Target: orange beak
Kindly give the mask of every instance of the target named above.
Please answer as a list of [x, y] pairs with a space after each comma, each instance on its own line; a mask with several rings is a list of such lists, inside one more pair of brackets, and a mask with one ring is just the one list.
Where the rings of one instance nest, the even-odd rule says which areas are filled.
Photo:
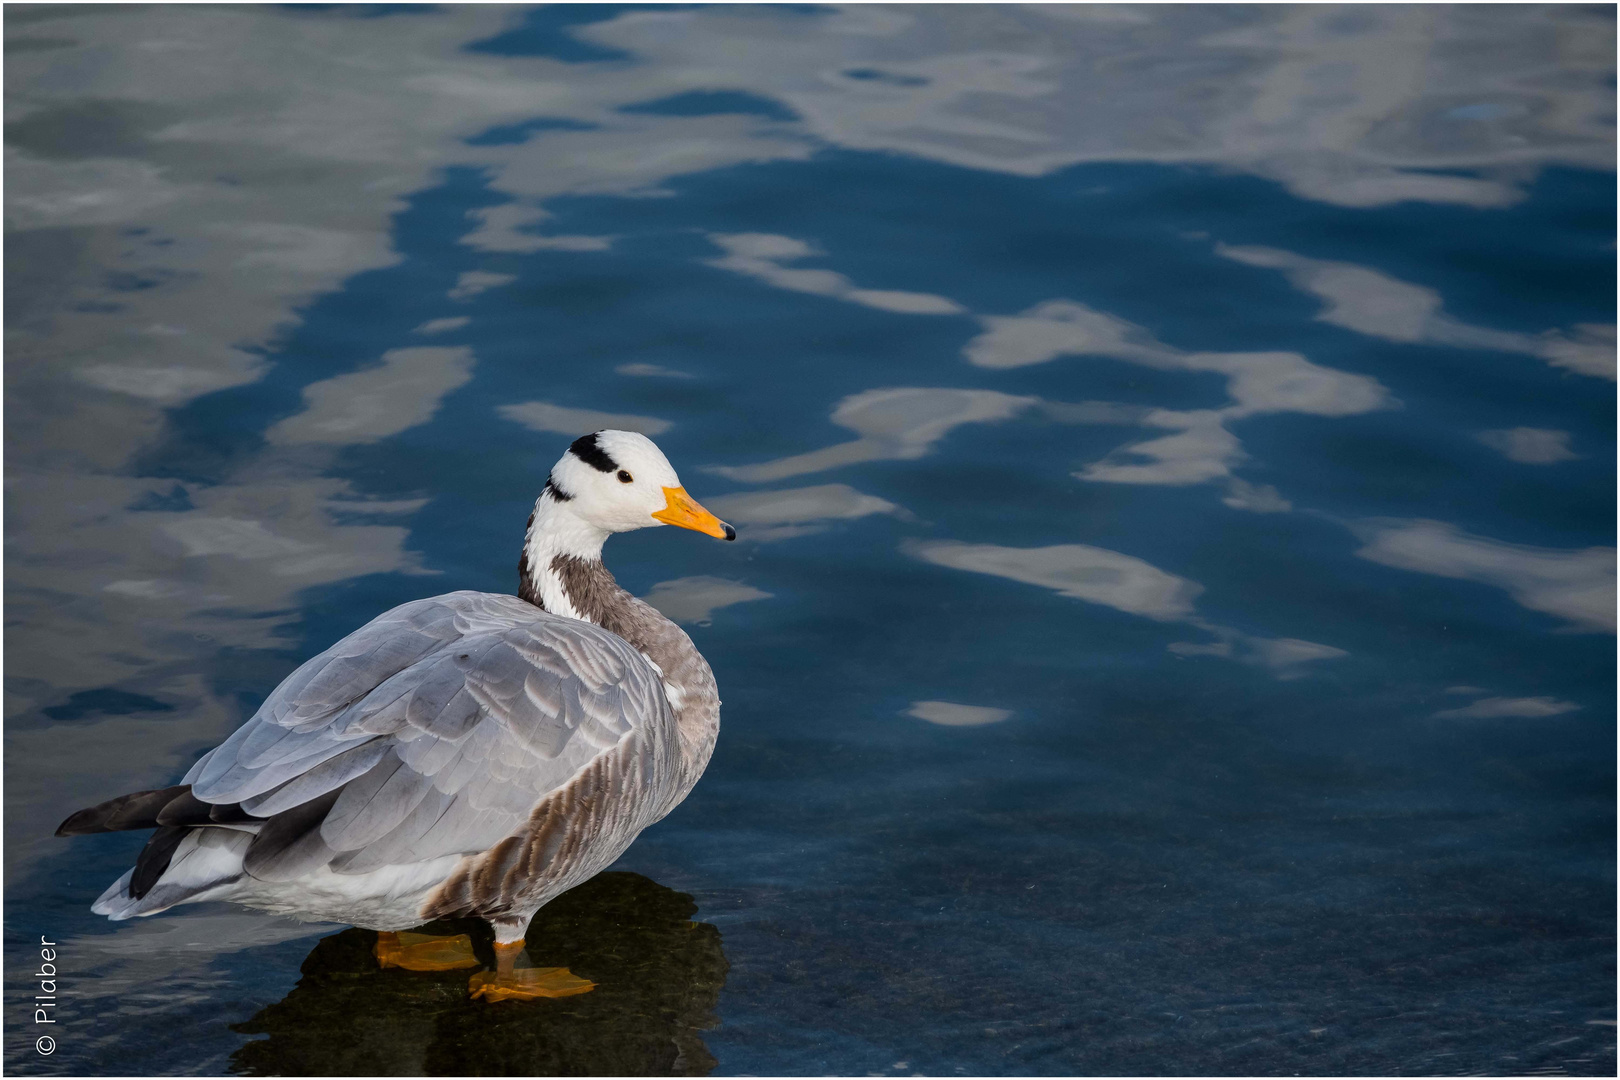
[[690, 529], [730, 541], [735, 539], [736, 531], [695, 501], [681, 487], [665, 487], [666, 504], [663, 509], [652, 514], [655, 519], [670, 524]]

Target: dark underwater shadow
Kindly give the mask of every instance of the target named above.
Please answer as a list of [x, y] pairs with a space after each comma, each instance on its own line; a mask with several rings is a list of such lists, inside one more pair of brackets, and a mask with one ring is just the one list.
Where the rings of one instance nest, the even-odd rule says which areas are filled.
[[[691, 898], [634, 873], [608, 872], [577, 887], [541, 909], [527, 932], [527, 952], [537, 966], [564, 966], [598, 985], [589, 993], [560, 999], [490, 1003], [468, 999], [469, 970], [432, 973], [380, 968], [373, 954], [376, 933], [352, 928], [320, 940], [302, 966], [302, 977], [287, 997], [232, 1030], [269, 1037], [242, 1045], [232, 1056], [233, 1072], [255, 1075], [706, 1075], [715, 1065], [698, 1032], [717, 1025], [713, 1013], [728, 968], [717, 927], [689, 921], [697, 909]], [[481, 960], [493, 964], [493, 937], [485, 923], [467, 920], [433, 923], [434, 933], [469, 933]]]

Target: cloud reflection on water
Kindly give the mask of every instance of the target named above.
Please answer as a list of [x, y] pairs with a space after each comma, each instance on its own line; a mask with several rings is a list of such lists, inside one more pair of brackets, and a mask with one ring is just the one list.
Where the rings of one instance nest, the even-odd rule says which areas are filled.
[[[482, 222], [481, 227], [461, 238], [461, 243], [481, 251], [495, 253], [530, 254], [541, 251], [564, 251], [583, 252], [606, 251], [612, 246], [612, 238], [580, 235], [538, 235], [529, 228], [543, 222], [551, 216], [538, 207], [512, 203], [475, 210], [471, 215]], [[460, 300], [471, 293], [463, 293], [452, 297]]]
[[1062, 595], [1108, 606], [1127, 613], [1162, 621], [1184, 619], [1194, 612], [1194, 600], [1203, 590], [1202, 586], [1159, 569], [1133, 556], [1086, 545], [1072, 544], [1026, 549], [951, 541], [927, 541], [911, 544], [909, 553], [938, 565], [999, 576], [1048, 588]]
[[[7, 614], [32, 628], [8, 642], [8, 716], [15, 718], [74, 690], [118, 683], [185, 706], [184, 718], [150, 733], [111, 723], [93, 743], [61, 735], [30, 762], [65, 785], [89, 762], [109, 785], [166, 780], [181, 749], [239, 720], [236, 703], [193, 675], [201, 652], [279, 648], [299, 590], [365, 574], [415, 570], [405, 528], [372, 522], [421, 504], [356, 500], [347, 482], [326, 477], [321, 446], [368, 440], [398, 423], [357, 413], [365, 383], [328, 382], [323, 405], [280, 430], [305, 448], [277, 446], [212, 483], [143, 478], [136, 462], [162, 431], [164, 410], [210, 392], [257, 381], [271, 368], [264, 355], [299, 321], [301, 307], [357, 272], [392, 265], [390, 218], [403, 194], [422, 188], [469, 127], [500, 115], [499, 107], [473, 98], [450, 105], [415, 79], [425, 72], [486, 66], [460, 53], [460, 43], [497, 30], [507, 15], [492, 9], [449, 10], [424, 19], [332, 20], [286, 9], [145, 9], [43, 9], [7, 24], [8, 43], [42, 42], [43, 47], [13, 52], [7, 70], [7, 147], [7, 252], [30, 270], [7, 278], [8, 478], [12, 494]], [[221, 522], [282, 549], [285, 557], [245, 561], [230, 553], [190, 554]], [[7, 816], [8, 836], [35, 835], [55, 806]], [[178, 510], [131, 510], [183, 490]], [[12, 749], [28, 735], [9, 728]], [[455, 379], [452, 363], [436, 379]]]
[[1517, 428], [1481, 431], [1476, 437], [1479, 441], [1501, 453], [1510, 460], [1524, 464], [1548, 465], [1580, 458], [1570, 447], [1570, 433], [1562, 430], [1517, 427]]
[[[197, 521], [243, 522], [305, 555], [298, 572], [271, 558], [259, 574], [229, 554], [185, 555], [211, 527], [123, 509], [170, 487], [130, 472], [171, 406], [264, 377], [272, 350], [308, 302], [357, 272], [394, 265], [390, 216], [448, 164], [477, 165], [512, 202], [481, 209], [464, 243], [497, 256], [560, 249], [596, 258], [610, 238], [544, 235], [546, 198], [567, 193], [656, 193], [670, 177], [747, 162], [806, 160], [822, 146], [905, 153], [968, 168], [1034, 177], [1082, 162], [1201, 162], [1281, 180], [1299, 197], [1363, 207], [1410, 199], [1503, 206], [1546, 164], [1613, 167], [1608, 15], [1581, 7], [1405, 8], [965, 7], [791, 11], [720, 7], [628, 11], [571, 32], [638, 59], [608, 66], [465, 50], [522, 17], [514, 10], [466, 5], [364, 20], [279, 8], [42, 9], [9, 24], [7, 242], [31, 272], [8, 296], [8, 384], [12, 486], [11, 614], [35, 630], [10, 648], [12, 716], [75, 690], [131, 678], [156, 687], [169, 664], [189, 661], [193, 627], [234, 648], [272, 645], [299, 589], [361, 574], [415, 569], [403, 528], [352, 521], [408, 510], [409, 502], [358, 504], [307, 455], [289, 464], [278, 445], [221, 484], [186, 485]], [[1016, 315], [989, 315], [968, 359], [985, 367], [1067, 350], [1228, 374], [1237, 410], [1291, 409], [1338, 416], [1382, 403], [1382, 388], [1284, 354], [1179, 354], [1127, 323], [1071, 300], [1051, 300]], [[1526, 353], [1579, 372], [1611, 370], [1613, 329], [1596, 325], [1533, 338], [1445, 322], [1429, 288], [1273, 250], [1266, 256], [1351, 319], [1357, 289], [1395, 298], [1422, 334]], [[1081, 471], [1086, 480], [1164, 484], [1226, 479], [1228, 506], [1275, 513], [1290, 505], [1283, 493], [1231, 476], [1243, 453], [1219, 412], [1157, 410], [1135, 419], [1171, 433], [1124, 448]], [[939, 390], [917, 403], [951, 413], [928, 422], [867, 425], [857, 394], [841, 407], [858, 441], [726, 473], [756, 483], [859, 461], [915, 459], [955, 424], [1007, 419], [1036, 400], [988, 391]], [[366, 384], [338, 371], [318, 409], [276, 430], [308, 448], [382, 436], [341, 394]], [[624, 108], [717, 89], [784, 104], [792, 114], [661, 115]], [[893, 312], [942, 313], [961, 307], [947, 296], [867, 289], [830, 269], [812, 272], [831, 295]], [[741, 270], [781, 282], [805, 246], [737, 253]], [[450, 291], [465, 300], [509, 277], [495, 268], [471, 271]], [[475, 135], [547, 116], [514, 143]], [[448, 314], [420, 324], [422, 334], [460, 328]]]
[[1579, 550], [1558, 550], [1506, 543], [1468, 534], [1448, 523], [1429, 520], [1370, 519], [1352, 524], [1352, 529], [1365, 544], [1355, 554], [1364, 559], [1405, 570], [1477, 582], [1505, 589], [1520, 606], [1566, 619], [1570, 630], [1614, 633], [1616, 626], [1616, 549], [1595, 547]]
[[[52, 401], [81, 417], [72, 451], [98, 462], [99, 479], [44, 463], [65, 449], [20, 413], [17, 445], [52, 448], [38, 464], [13, 450], [14, 471], [43, 467], [37, 488], [111, 508], [136, 499], [146, 486], [122, 475], [127, 458], [149, 439], [161, 408], [263, 376], [261, 347], [296, 321], [298, 305], [355, 272], [391, 265], [388, 216], [446, 163], [490, 167], [493, 187], [518, 201], [484, 209], [465, 242], [490, 253], [602, 249], [604, 238], [539, 236], [545, 198], [561, 193], [653, 191], [670, 176], [749, 161], [802, 160], [821, 144], [913, 154], [968, 168], [1034, 176], [1085, 161], [1208, 162], [1282, 179], [1299, 196], [1361, 206], [1413, 198], [1496, 206], [1512, 200], [1538, 165], [1613, 166], [1603, 18], [1582, 8], [1359, 10], [1353, 19], [1333, 8], [849, 8], [808, 15], [719, 7], [630, 11], [571, 32], [641, 61], [604, 66], [463, 50], [520, 17], [512, 10], [471, 6], [361, 21], [272, 8], [153, 8], [109, 20], [88, 9], [56, 9], [10, 29], [19, 46], [8, 69], [16, 127], [8, 152], [7, 221], [12, 249], [67, 276], [59, 297], [7, 304], [20, 329], [7, 350], [12, 400]], [[1230, 474], [1237, 452], [1211, 419], [1160, 413], [1178, 432], [1092, 466], [1088, 479], [1188, 482]], [[743, 115], [684, 116], [622, 111], [625, 107], [713, 89], [784, 103], [799, 120]], [[783, 478], [846, 461], [912, 456], [924, 442], [874, 438], [737, 479]], [[39, 550], [12, 568], [12, 581], [64, 582], [71, 574]], [[493, 125], [522, 123], [548, 116], [518, 142], [472, 145], [465, 140]], [[361, 532], [355, 543], [383, 542], [369, 562], [372, 573], [402, 565], [397, 538]], [[1579, 337], [1537, 345], [1578, 369], [1593, 352]], [[1276, 511], [1288, 500], [1232, 486], [1230, 503]], [[26, 531], [49, 530], [22, 484], [14, 513]], [[116, 104], [101, 127], [65, 122], [90, 100]], [[101, 283], [107, 268], [151, 286], [121, 293]], [[64, 376], [125, 397], [90, 400], [61, 384]], [[485, 269], [457, 286], [463, 298], [502, 277]], [[1510, 166], [1518, 170], [1463, 177], [1429, 170]], [[158, 580], [131, 566], [113, 580]], [[841, 283], [836, 291], [862, 303], [874, 298]], [[447, 330], [449, 317], [427, 321], [422, 332]]]
[[708, 625], [715, 611], [741, 603], [770, 598], [772, 594], [743, 583], [706, 575], [700, 575], [656, 583], [643, 599], [671, 620], [683, 624]]
[[614, 370], [619, 374], [634, 377], [690, 379], [695, 377], [687, 372], [671, 369], [658, 365], [648, 363], [634, 362], [616, 366]]
[[1437, 171], [1557, 162], [1612, 169], [1611, 26], [1600, 13], [1567, 8], [1520, 8], [1493, 16], [1465, 7], [1229, 7], [1062, 5], [966, 6], [936, 8], [853, 6], [798, 20], [792, 33], [741, 8], [639, 11], [576, 31], [585, 39], [647, 58], [680, 87], [742, 90], [787, 105], [813, 137], [843, 147], [904, 153], [968, 168], [1033, 176], [1084, 162], [1137, 161], [1219, 165], [1279, 180], [1299, 197], [1361, 207], [1412, 199], [1486, 207], [1517, 200], [1524, 175], [1511, 171], [1469, 176]]
[[831, 484], [804, 488], [719, 496], [708, 500], [708, 506], [721, 518], [738, 527], [740, 539], [767, 542], [815, 533], [826, 529], [828, 522], [855, 519], [875, 514], [909, 517], [908, 513], [892, 502], [860, 492], [844, 484]]
[[1316, 318], [1359, 333], [1391, 341], [1480, 349], [1523, 354], [1581, 374], [1616, 379], [1615, 327], [1584, 324], [1576, 327], [1573, 335], [1553, 330], [1537, 336], [1470, 325], [1443, 313], [1441, 295], [1434, 289], [1402, 281], [1378, 271], [1349, 263], [1315, 259], [1272, 248], [1217, 245], [1217, 253], [1247, 265], [1281, 270], [1296, 287], [1322, 299], [1328, 306]]
[[1292, 638], [1275, 639], [1252, 635], [1214, 623], [1196, 614], [1194, 601], [1204, 590], [1203, 585], [1164, 571], [1140, 559], [1114, 551], [1078, 543], [1035, 548], [1018, 548], [944, 540], [940, 541], [907, 541], [901, 549], [909, 555], [937, 565], [1005, 578], [1050, 589], [1062, 595], [1163, 622], [1179, 622], [1194, 626], [1217, 638], [1209, 643], [1171, 642], [1166, 649], [1179, 656], [1216, 656], [1267, 668], [1279, 678], [1294, 678], [1302, 675], [1301, 664], [1347, 656], [1345, 649]]
[[449, 299], [457, 301], [468, 300], [490, 289], [511, 283], [516, 280], [516, 275], [483, 271], [466, 271], [458, 275], [456, 284], [447, 294]]
[[1098, 355], [1160, 369], [1219, 373], [1229, 377], [1228, 391], [1236, 404], [1221, 413], [1231, 419], [1267, 412], [1296, 412], [1327, 417], [1354, 415], [1391, 405], [1388, 391], [1372, 378], [1322, 367], [1293, 352], [1189, 352], [1160, 343], [1146, 329], [1071, 300], [1054, 300], [1042, 303], [1017, 316], [983, 318], [987, 331], [968, 344], [963, 353], [977, 367], [1008, 368], [1048, 362], [1063, 356]]
[[576, 436], [610, 428], [638, 432], [653, 437], [672, 428], [671, 422], [657, 418], [627, 414], [617, 414], [558, 406], [545, 402], [536, 401], [498, 406], [496, 411], [499, 415], [534, 431]]
[[381, 366], [313, 383], [304, 388], [305, 410], [272, 426], [265, 435], [270, 442], [284, 444], [316, 443], [350, 445], [375, 442], [431, 420], [445, 394], [471, 381], [474, 358], [469, 347], [416, 347], [392, 349], [383, 354]]
[[941, 701], [916, 701], [903, 714], [925, 720], [934, 724], [950, 727], [977, 727], [1001, 722], [1011, 717], [1012, 712], [1006, 709], [981, 706], [974, 706]]
[[714, 466], [709, 472], [754, 484], [822, 471], [854, 463], [881, 460], [914, 460], [925, 456], [935, 443], [961, 424], [1003, 421], [1038, 403], [1036, 398], [1009, 395], [995, 391], [941, 388], [891, 388], [865, 391], [842, 400], [832, 412], [832, 422], [862, 435], [861, 439], [769, 462], [744, 466]]
[[[1261, 414], [1288, 412], [1328, 417], [1351, 416], [1395, 405], [1393, 397], [1375, 378], [1322, 367], [1293, 352], [1190, 352], [1161, 343], [1146, 329], [1071, 299], [1047, 300], [1016, 316], [980, 316], [984, 331], [965, 346], [962, 354], [975, 366], [1000, 370], [1049, 362], [1063, 356], [1103, 356], [1157, 369], [1225, 374], [1234, 404], [1219, 410], [1149, 410], [1131, 417], [1144, 426], [1169, 429], [1177, 433], [1128, 445], [1074, 474], [1082, 480], [1113, 483], [1185, 485], [1224, 479], [1232, 481], [1227, 506], [1274, 513], [1288, 504], [1276, 491], [1237, 480], [1231, 472], [1248, 458], [1227, 422]], [[865, 461], [921, 457], [955, 425], [1006, 419], [1038, 401], [983, 390], [907, 389], [874, 391], [844, 399], [833, 412], [833, 422], [867, 436], [861, 440], [758, 465], [717, 467], [711, 471], [746, 482], [762, 482]], [[748, 234], [714, 238], [732, 253], [710, 264], [746, 273], [779, 288], [816, 294], [906, 314], [950, 314], [965, 310], [946, 298], [909, 293], [868, 294], [831, 270], [784, 270], [779, 262], [812, 254], [810, 246], [786, 236]], [[1060, 406], [1047, 410], [1055, 418], [1065, 418]], [[1090, 422], [1117, 422], [1117, 415]]]
[[754, 277], [777, 288], [826, 296], [893, 313], [919, 315], [945, 315], [962, 313], [964, 308], [943, 296], [897, 290], [879, 290], [856, 287], [846, 276], [830, 270], [793, 268], [782, 265], [818, 254], [808, 243], [786, 236], [752, 233], [727, 235], [715, 234], [709, 238], [727, 253], [723, 258], [709, 260], [708, 265]]
[[1466, 719], [1528, 718], [1533, 719], [1556, 716], [1579, 710], [1581, 705], [1544, 696], [1525, 698], [1488, 697], [1467, 706], [1439, 711], [1432, 715], [1437, 718]]
[[1285, 508], [1287, 502], [1271, 488], [1259, 488], [1232, 477], [1232, 470], [1247, 459], [1238, 439], [1226, 426], [1230, 421], [1264, 413], [1292, 412], [1327, 417], [1350, 416], [1394, 405], [1393, 397], [1376, 379], [1323, 367], [1294, 352], [1189, 352], [1163, 344], [1144, 328], [1072, 300], [1049, 300], [1015, 316], [987, 316], [980, 319], [986, 330], [966, 345], [964, 355], [974, 365], [999, 370], [1049, 362], [1063, 356], [1102, 356], [1159, 369], [1218, 373], [1227, 376], [1232, 405], [1220, 410], [1152, 410], [1140, 419], [1143, 426], [1169, 429], [1177, 433], [1128, 445], [1074, 474], [1081, 479], [1097, 482], [1178, 485], [1232, 479], [1227, 505], [1269, 513]]
[[471, 322], [470, 317], [464, 316], [438, 318], [427, 321], [414, 328], [413, 333], [428, 335], [444, 333], [463, 328]]

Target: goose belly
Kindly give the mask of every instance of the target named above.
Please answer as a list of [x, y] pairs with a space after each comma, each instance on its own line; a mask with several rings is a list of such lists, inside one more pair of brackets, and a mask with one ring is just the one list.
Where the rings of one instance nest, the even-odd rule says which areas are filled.
[[323, 866], [317, 871], [289, 881], [262, 881], [244, 875], [228, 895], [213, 897], [306, 921], [334, 921], [376, 930], [403, 930], [415, 927], [426, 921], [421, 913], [424, 900], [451, 874], [463, 857], [456, 854], [421, 862], [384, 867], [361, 874], [336, 873]]

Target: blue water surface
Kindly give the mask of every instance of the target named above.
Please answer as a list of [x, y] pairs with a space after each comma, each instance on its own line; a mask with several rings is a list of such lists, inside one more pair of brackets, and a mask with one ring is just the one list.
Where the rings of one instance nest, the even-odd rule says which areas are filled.
[[[524, 521], [551, 464], [594, 415], [647, 424], [690, 491], [741, 528], [736, 545], [655, 529], [613, 538], [606, 564], [634, 594], [673, 596], [725, 699], [719, 748], [693, 795], [625, 853], [610, 884], [664, 923], [557, 923], [578, 956], [645, 954], [640, 980], [663, 1004], [604, 996], [591, 1015], [513, 1003], [497, 1024], [443, 980], [386, 986], [335, 926], [219, 950], [142, 986], [143, 953], [86, 909], [144, 841], [124, 834], [62, 841], [8, 870], [8, 1068], [25, 1073], [296, 1071], [309, 1068], [298, 1030], [409, 1050], [366, 1060], [380, 1072], [656, 1071], [740, 1074], [1612, 1074], [1615, 1067], [1614, 172], [1551, 159], [1497, 201], [1321, 198], [1281, 174], [1220, 161], [1111, 158], [1005, 171], [820, 133], [793, 155], [666, 172], [654, 184], [523, 196], [498, 163], [446, 159], [385, 218], [389, 263], [346, 274], [255, 345], [256, 378], [161, 405], [118, 471], [151, 489], [107, 510], [161, 532], [234, 484], [287, 485], [254, 519], [275, 536], [299, 536], [298, 484], [336, 484], [323, 512], [334, 528], [401, 528], [409, 561], [297, 585], [280, 601], [209, 600], [210, 616], [272, 633], [190, 644], [199, 688], [81, 684], [14, 656], [37, 701], [7, 722], [72, 741], [76, 724], [162, 720], [219, 701], [221, 738], [299, 662], [394, 604], [458, 588], [513, 592]], [[645, 16], [711, 18], [712, 8], [540, 8], [454, 50], [483, 64], [533, 57], [562, 69], [620, 66], [647, 86], [610, 111], [635, 123], [807, 124], [805, 102], [757, 83], [699, 85], [609, 32]], [[360, 417], [344, 382], [422, 348], [443, 377], [414, 424], [368, 437], [289, 435], [324, 405]], [[458, 144], [481, 153], [560, 139], [540, 173], [616, 136], [615, 119], [540, 110], [465, 127]], [[63, 1005], [59, 1052], [41, 1057], [28, 1012], [32, 940], [60, 934], [74, 981], [129, 987]], [[846, 79], [919, 95], [945, 76], [918, 57], [839, 61]], [[228, 560], [231, 575], [296, 574], [191, 541], [165, 558]], [[150, 783], [171, 783], [212, 741], [188, 728]], [[467, 239], [494, 211], [534, 205], [501, 246]], [[749, 10], [786, 41], [833, 13]], [[647, 1035], [647, 1057], [616, 1059], [591, 1030]], [[1408, 170], [1421, 178], [1498, 176], [1479, 162]], [[54, 820], [72, 808], [32, 795], [6, 812]], [[994, 47], [966, 20], [941, 56]], [[234, 915], [214, 905], [158, 916], [144, 927]], [[714, 932], [690, 948], [662, 928], [690, 919]], [[343, 27], [343, 12], [257, 16]], [[7, 413], [48, 407], [20, 383]], [[1465, 102], [1456, 122], [1508, 123]], [[6, 770], [28, 770], [28, 744], [11, 743]], [[43, 446], [62, 413], [25, 430]], [[762, 492], [801, 492], [787, 512]]]

